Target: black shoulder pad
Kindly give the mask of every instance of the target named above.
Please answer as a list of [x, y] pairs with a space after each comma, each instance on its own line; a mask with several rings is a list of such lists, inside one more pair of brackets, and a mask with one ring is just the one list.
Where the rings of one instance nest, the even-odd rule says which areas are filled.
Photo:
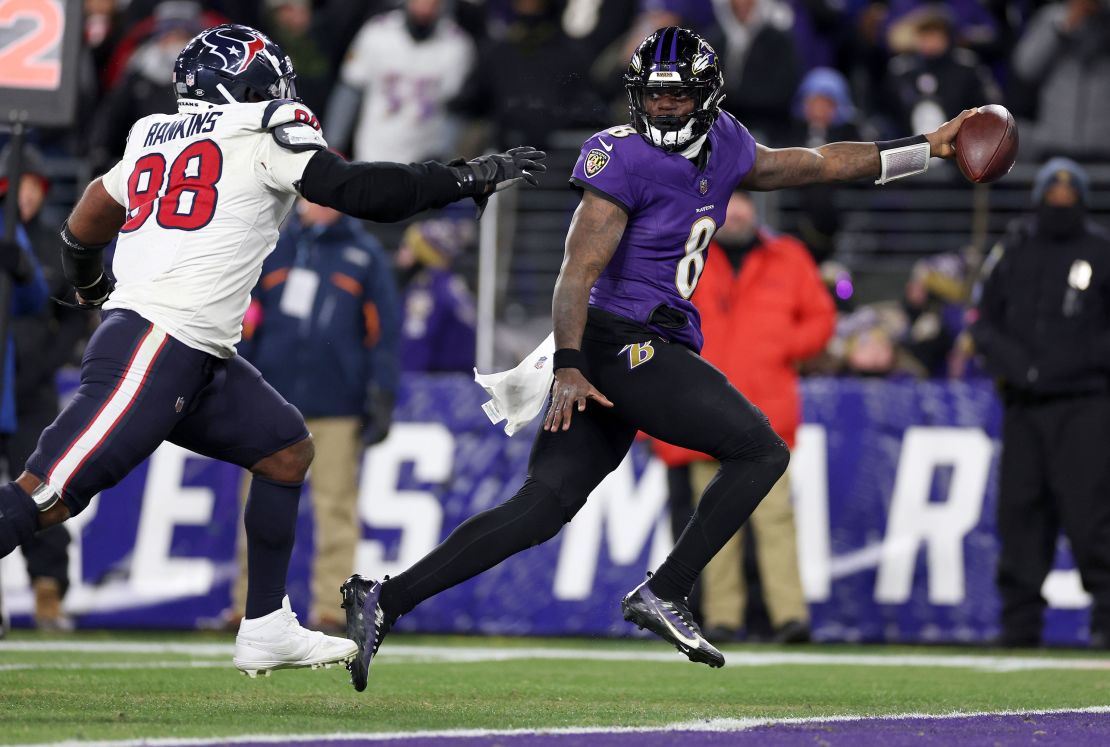
[[284, 148], [296, 152], [301, 152], [315, 150], [323, 150], [327, 148], [327, 144], [320, 132], [308, 124], [295, 122], [276, 126], [270, 130], [276, 142]]

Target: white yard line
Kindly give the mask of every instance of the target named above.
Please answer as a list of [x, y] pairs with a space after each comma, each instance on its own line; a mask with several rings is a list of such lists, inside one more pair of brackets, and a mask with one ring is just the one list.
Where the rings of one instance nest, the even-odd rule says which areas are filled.
[[1110, 714], [1110, 705], [1073, 709], [1017, 710], [954, 712], [941, 714], [921, 713], [908, 713], [884, 715], [853, 715], [769, 718], [717, 719], [682, 722], [653, 727], [563, 727], [544, 729], [512, 729], [498, 730], [468, 729], [402, 732], [362, 732], [319, 734], [269, 734], [243, 735], [213, 738], [148, 738], [113, 741], [69, 741], [31, 745], [16, 745], [12, 747], [166, 747], [170, 746], [203, 747], [214, 745], [252, 743], [291, 744], [310, 742], [359, 741], [371, 743], [394, 740], [441, 738], [506, 737], [540, 734], [565, 735], [588, 734], [626, 734], [672, 732], [733, 732], [771, 725], [798, 725], [879, 720], [885, 721], [906, 719], [943, 720], [992, 716], [1017, 716], [1059, 714]]
[[[816, 666], [913, 667], [959, 668], [993, 672], [1043, 670], [1110, 670], [1110, 658], [1067, 658], [1063, 657], [956, 654], [876, 654], [769, 651], [730, 651], [726, 648], [724, 652], [729, 666]], [[409, 662], [440, 663], [468, 663], [498, 661], [533, 660], [687, 663], [679, 654], [661, 646], [656, 650], [633, 650], [547, 647], [513, 647], [386, 644], [379, 656], [382, 664]], [[63, 652], [87, 654], [133, 654], [156, 655], [174, 654], [197, 658], [231, 658], [234, 648], [231, 643], [173, 643], [49, 641], [0, 641], [0, 671], [4, 670], [3, 655], [9, 652]], [[65, 667], [46, 664], [33, 665], [42, 668], [92, 668], [88, 665], [67, 663]], [[170, 669], [174, 662], [166, 661], [159, 664]], [[22, 668], [23, 663], [7, 665]], [[129, 668], [122, 663], [116, 668]]]

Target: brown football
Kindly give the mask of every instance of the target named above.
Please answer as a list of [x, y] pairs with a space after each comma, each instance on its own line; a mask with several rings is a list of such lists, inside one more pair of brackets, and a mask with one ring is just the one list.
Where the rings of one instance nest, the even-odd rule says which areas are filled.
[[957, 163], [964, 176], [972, 182], [981, 183], [993, 182], [1008, 173], [1015, 163], [1018, 150], [1018, 131], [1013, 117], [1005, 107], [993, 104], [977, 108], [977, 113], [964, 120], [957, 134], [955, 146]]

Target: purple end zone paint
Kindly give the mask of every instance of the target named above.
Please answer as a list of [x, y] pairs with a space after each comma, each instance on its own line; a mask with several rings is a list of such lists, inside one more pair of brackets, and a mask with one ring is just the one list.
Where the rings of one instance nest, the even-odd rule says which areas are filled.
[[[482, 736], [422, 736], [375, 739], [338, 738], [322, 741], [289, 739], [285, 744], [351, 747], [362, 745], [373, 747], [592, 747], [603, 744], [607, 747], [695, 747], [725, 745], [772, 747], [819, 744], [833, 746], [879, 745], [886, 747], [933, 745], [952, 747], [988, 745], [995, 746], [1058, 744], [1080, 747], [1110, 744], [1110, 713], [1071, 712], [1063, 713], [988, 715], [941, 718], [921, 717], [773, 724], [736, 731], [678, 731], [608, 732], [572, 733], [493, 734]], [[245, 747], [271, 747], [275, 742], [235, 742]]]

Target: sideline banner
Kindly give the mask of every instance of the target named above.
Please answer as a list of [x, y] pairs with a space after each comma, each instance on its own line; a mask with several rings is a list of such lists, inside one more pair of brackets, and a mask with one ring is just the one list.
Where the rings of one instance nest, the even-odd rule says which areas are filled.
[[[813, 379], [803, 384], [806, 419], [791, 464], [803, 580], [818, 640], [971, 643], [996, 636], [999, 601], [992, 582], [998, 550], [994, 522], [1000, 408], [988, 383]], [[73, 587], [65, 602], [83, 627], [183, 628], [212, 626], [227, 603], [234, 574], [240, 470], [166, 444], [123, 482], [100, 496], [85, 513], [70, 522]], [[399, 629], [434, 632], [558, 635], [631, 635], [619, 612], [619, 599], [665, 557], [673, 542], [666, 517], [666, 470], [639, 442], [621, 467], [607, 478], [559, 537], [423, 604], [400, 622]], [[396, 423], [388, 440], [364, 454], [358, 497], [363, 533], [356, 570], [376, 574], [397, 573], [420, 557], [470, 515], [508, 499], [522, 483], [535, 427], [510, 439], [481, 412], [486, 394], [467, 375], [409, 377], [400, 393]], [[1080, 643], [1086, 640], [1086, 598], [1062, 541], [1057, 566], [1044, 587], [1050, 603], [1045, 638], [1054, 643]], [[309, 494], [301, 510], [289, 590], [298, 612], [307, 608], [308, 570], [313, 544]], [[32, 603], [19, 553], [3, 561], [4, 599], [17, 624], [26, 624]]]

